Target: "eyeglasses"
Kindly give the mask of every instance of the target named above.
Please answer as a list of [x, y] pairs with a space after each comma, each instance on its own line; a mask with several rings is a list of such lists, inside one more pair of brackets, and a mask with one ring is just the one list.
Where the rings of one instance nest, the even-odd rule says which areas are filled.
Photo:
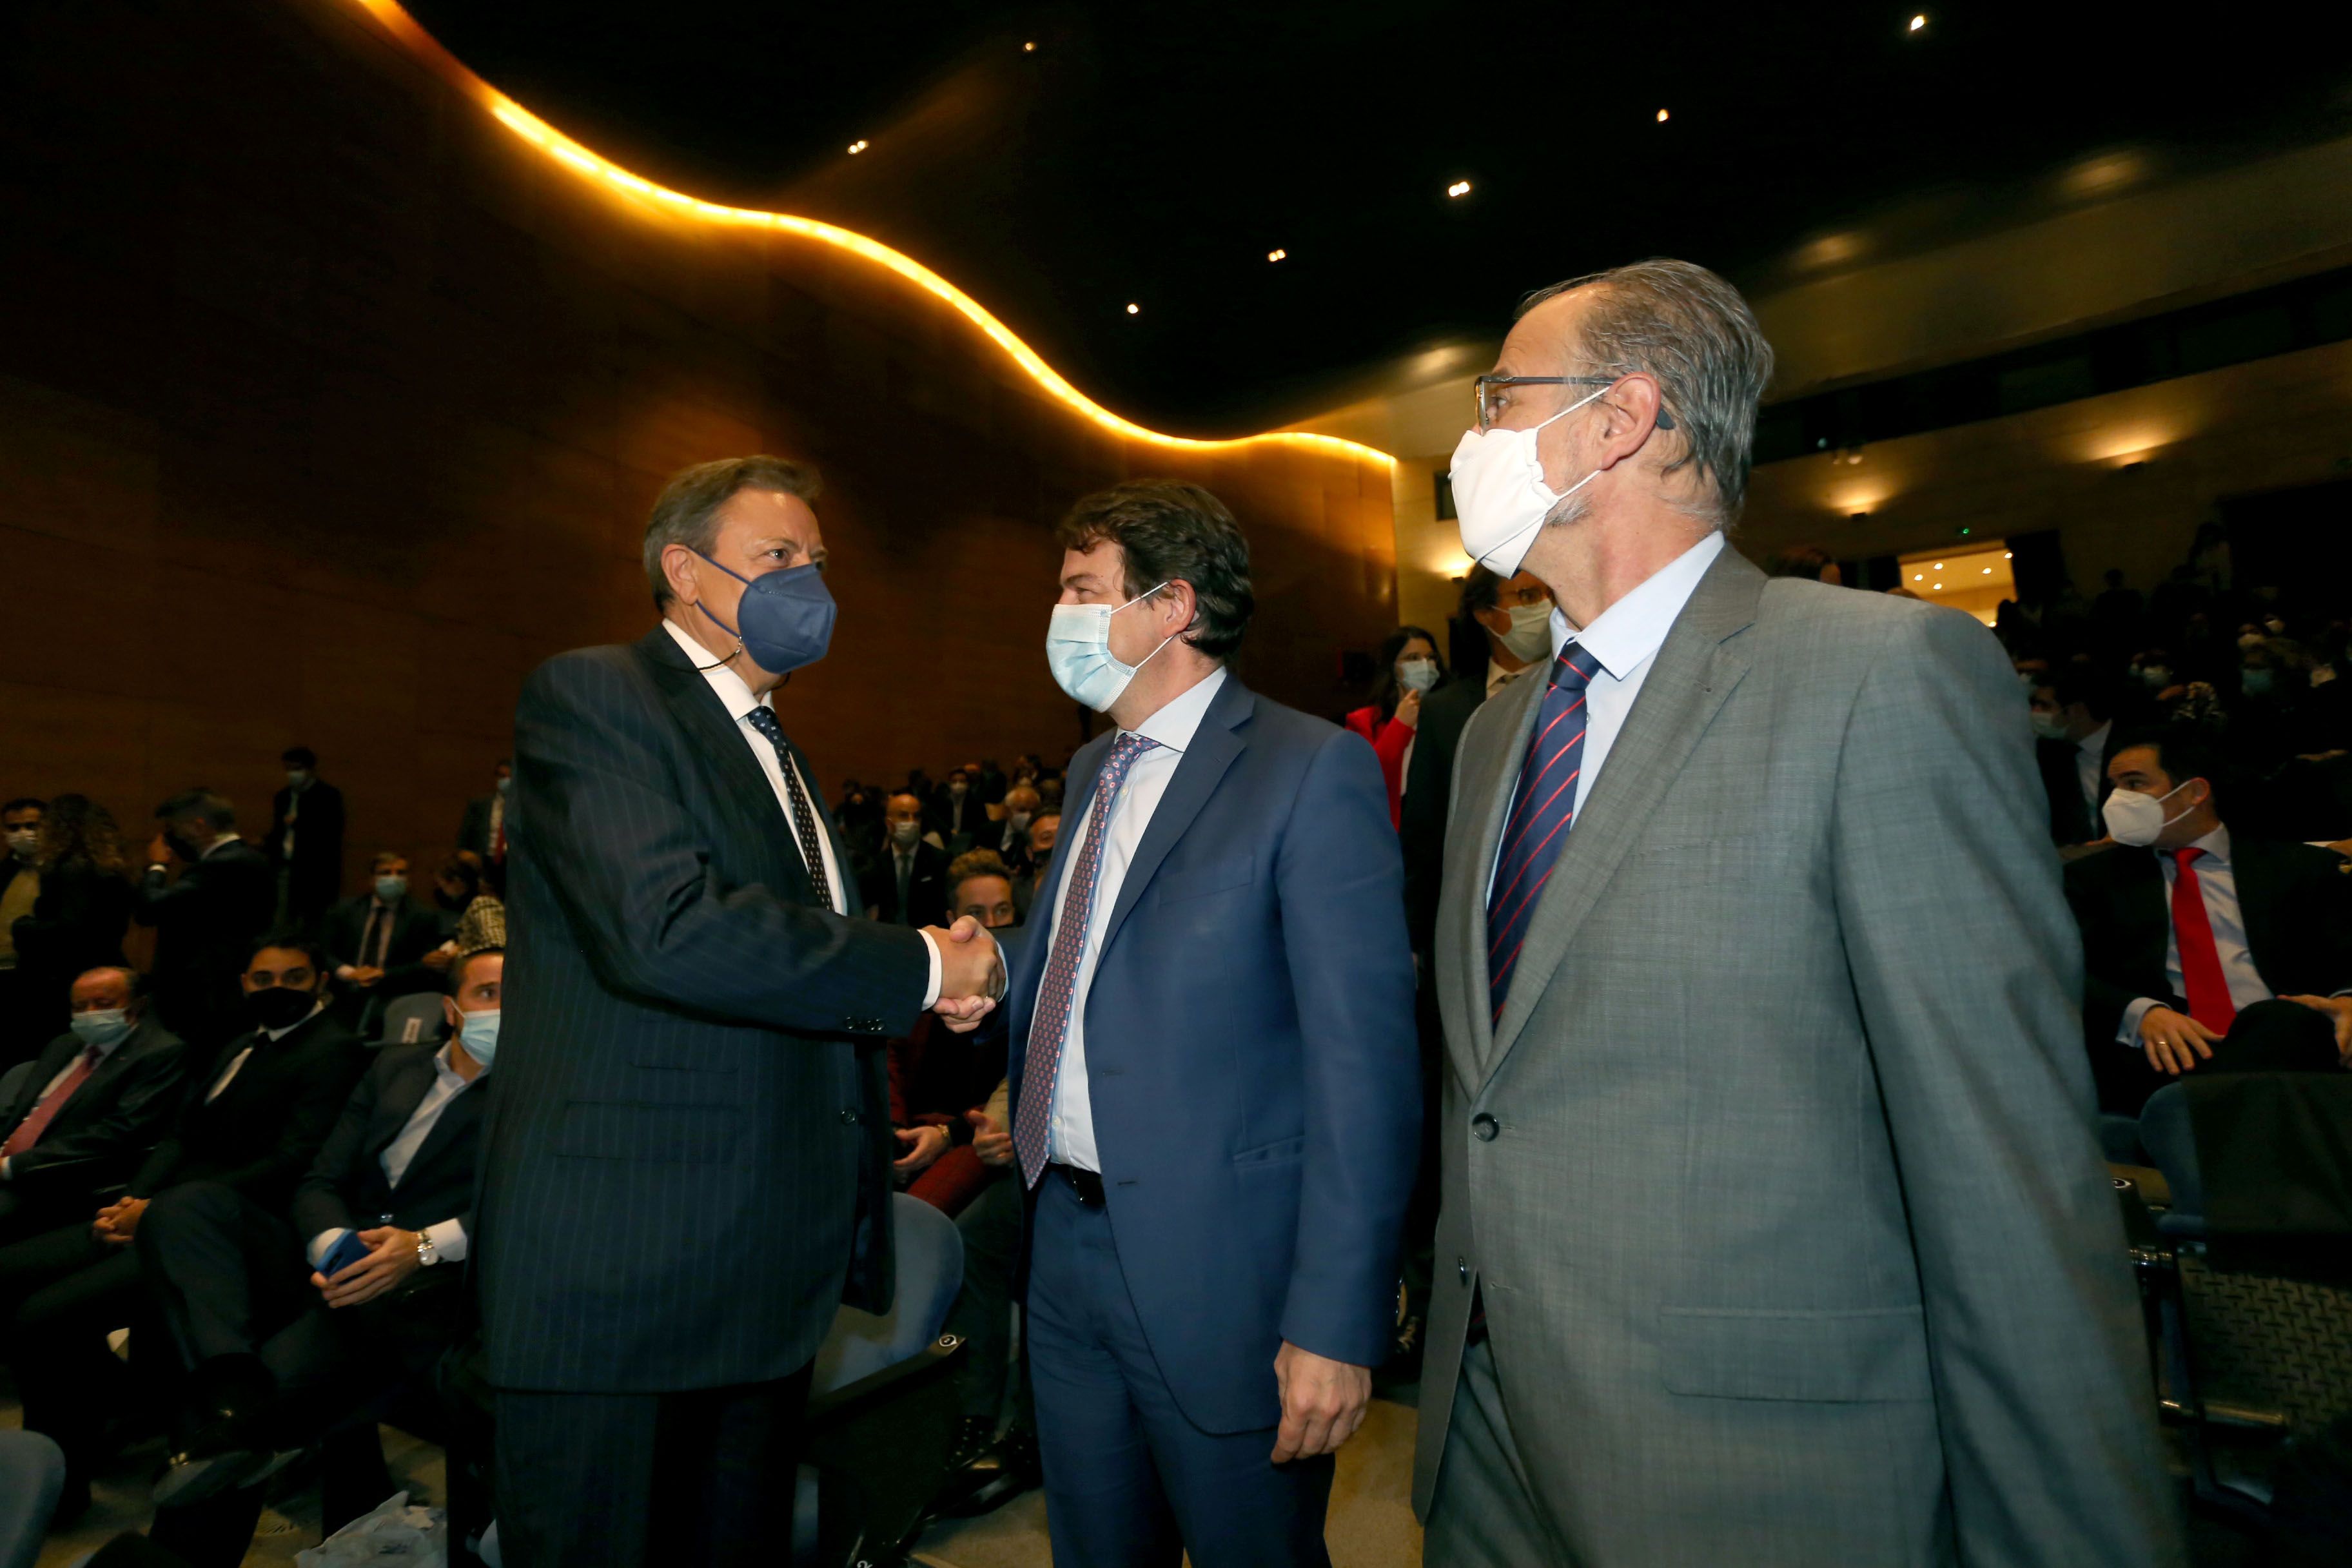
[[[1473, 384], [1478, 429], [1483, 433], [1493, 428], [1508, 408], [1513, 389], [1525, 386], [1546, 385], [1578, 385], [1612, 386], [1623, 378], [1609, 376], [1514, 376], [1488, 374], [1477, 377]], [[1672, 431], [1675, 425], [1670, 414], [1662, 405], [1656, 414], [1656, 428]]]

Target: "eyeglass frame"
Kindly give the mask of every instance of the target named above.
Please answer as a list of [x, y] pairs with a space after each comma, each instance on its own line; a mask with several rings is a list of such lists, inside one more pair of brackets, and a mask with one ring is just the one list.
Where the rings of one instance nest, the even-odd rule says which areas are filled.
[[[1490, 387], [1527, 385], [1587, 385], [1613, 386], [1625, 376], [1525, 376], [1486, 374], [1474, 379], [1474, 414], [1478, 430], [1483, 434], [1495, 427], [1486, 416]], [[1675, 425], [1671, 414], [1661, 405], [1656, 413], [1655, 426], [1662, 430], [1673, 430]]]

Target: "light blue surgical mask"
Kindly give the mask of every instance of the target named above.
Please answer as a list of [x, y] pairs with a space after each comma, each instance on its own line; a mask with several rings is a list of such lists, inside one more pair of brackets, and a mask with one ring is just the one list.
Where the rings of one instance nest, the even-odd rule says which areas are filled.
[[1438, 668], [1434, 660], [1423, 658], [1402, 659], [1395, 668], [1400, 688], [1415, 692], [1426, 692], [1435, 685], [1438, 676]]
[[374, 879], [374, 889], [377, 899], [386, 905], [396, 904], [405, 898], [408, 888], [408, 879], [405, 876], [382, 875]]
[[1108, 711], [1126, 689], [1137, 672], [1181, 632], [1165, 637], [1146, 659], [1129, 667], [1113, 657], [1108, 644], [1112, 616], [1153, 595], [1166, 582], [1119, 605], [1056, 604], [1053, 608], [1045, 644], [1050, 668], [1055, 680], [1071, 698], [1098, 711]]
[[490, 1068], [497, 1047], [501, 1012], [498, 1009], [462, 1014], [458, 1038], [464, 1049], [483, 1069]]
[[127, 1008], [92, 1010], [73, 1014], [69, 1020], [69, 1030], [86, 1046], [102, 1047], [112, 1046], [126, 1037], [132, 1026]]

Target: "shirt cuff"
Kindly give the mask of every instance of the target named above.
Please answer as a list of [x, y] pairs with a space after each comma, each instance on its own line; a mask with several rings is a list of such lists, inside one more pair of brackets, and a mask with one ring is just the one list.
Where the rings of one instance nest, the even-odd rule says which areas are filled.
[[334, 1227], [320, 1233], [312, 1238], [307, 1250], [307, 1256], [314, 1270], [320, 1268], [326, 1257], [349, 1231], [343, 1227]]
[[922, 1005], [923, 1011], [929, 1011], [940, 1000], [942, 979], [942, 955], [937, 941], [929, 931], [922, 931], [929, 961], [927, 989]]
[[463, 1225], [459, 1220], [453, 1218], [428, 1226], [421, 1234], [434, 1247], [437, 1262], [461, 1262], [467, 1258], [468, 1239]]
[[0, 1156], [0, 1181], [13, 1180], [13, 1155], [8, 1156]]
[[2155, 998], [2140, 997], [2130, 1002], [2123, 1011], [2121, 1024], [2116, 1037], [2117, 1043], [2134, 1048], [2140, 1047], [2140, 1026], [2147, 1014], [2162, 1004]]

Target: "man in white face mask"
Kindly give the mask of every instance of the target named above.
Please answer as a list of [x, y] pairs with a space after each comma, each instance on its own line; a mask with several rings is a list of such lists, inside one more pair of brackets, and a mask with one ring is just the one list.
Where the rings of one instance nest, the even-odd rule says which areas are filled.
[[1518, 1563], [2180, 1563], [2116, 1211], [2089, 1135], [2090, 1086], [2072, 1005], [2074, 951], [2012, 670], [1988, 630], [1958, 612], [1761, 573], [1724, 542], [1739, 512], [1771, 351], [1738, 293], [1700, 267], [1653, 260], [1545, 289], [1525, 304], [1452, 468], [1465, 550], [1498, 573], [1532, 571], [1555, 595], [1550, 663], [1485, 703], [1463, 731], [1433, 957], [1445, 1040], [1437, 1291], [1423, 1363], [1417, 1489], [1432, 1568]]
[[1196, 485], [1138, 480], [1083, 500], [1063, 525], [1061, 589], [1046, 637], [1056, 682], [1117, 726], [1072, 758], [1063, 832], [1038, 887], [1005, 994], [1013, 1159], [1031, 1203], [1026, 1331], [1055, 1563], [1080, 1566], [1166, 1563], [1319, 1565], [1334, 1453], [1361, 1422], [1393, 1321], [1399, 1230], [1412, 1172], [1420, 1102], [1399, 854], [1378, 762], [1363, 739], [1255, 695], [1226, 667], [1254, 610], [1247, 543], [1226, 508]]
[[2155, 1089], [2186, 1072], [2336, 1069], [2352, 1053], [2352, 906], [2337, 854], [2307, 845], [2233, 836], [2222, 820], [2215, 781], [2223, 769], [2213, 746], [2185, 726], [2125, 736], [2107, 766], [2113, 790], [2102, 806], [2112, 847], [2068, 865], [2065, 889], [2081, 931], [2086, 962], [2083, 1016], [2104, 1110], [2134, 1116]]

